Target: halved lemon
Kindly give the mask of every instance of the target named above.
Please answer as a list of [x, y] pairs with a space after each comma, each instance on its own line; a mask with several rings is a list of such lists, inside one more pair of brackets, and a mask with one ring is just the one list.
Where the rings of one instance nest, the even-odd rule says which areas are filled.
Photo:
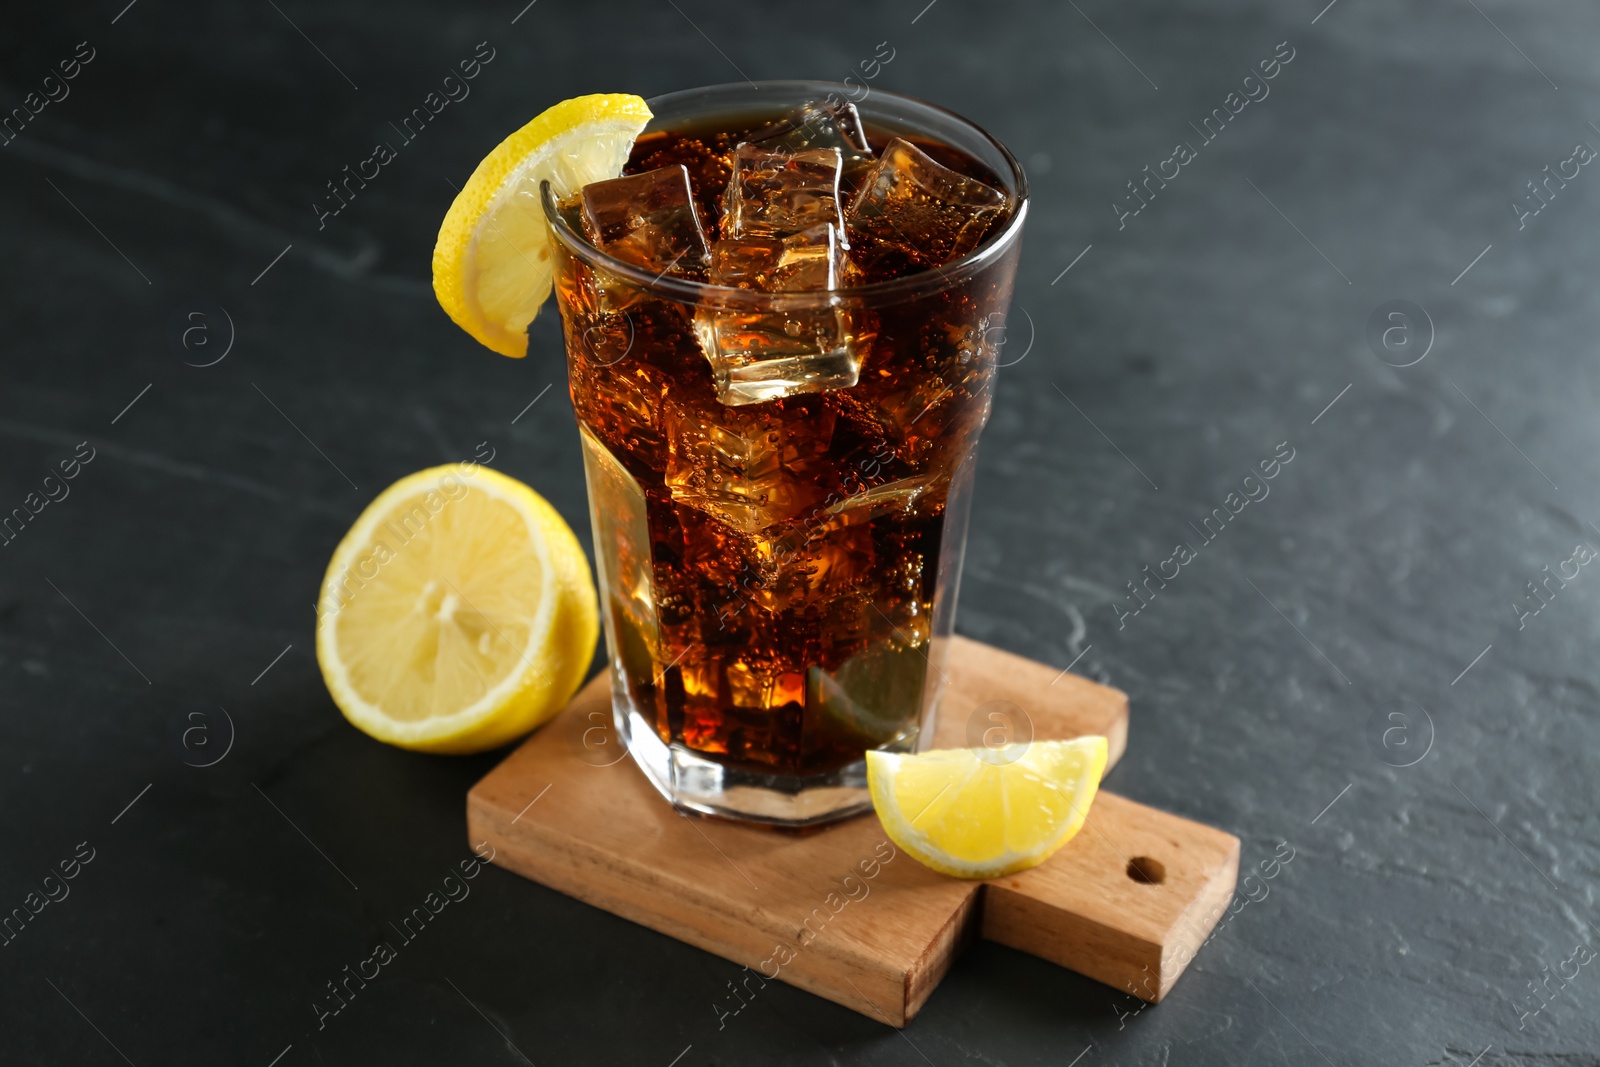
[[921, 863], [943, 873], [964, 878], [992, 878], [1037, 866], [1065, 844], [1081, 829], [1097, 790], [1107, 759], [1107, 738], [1091, 735], [1070, 740], [1037, 741], [994, 749], [935, 750], [913, 756], [873, 750], [867, 753], [868, 784], [877, 815], [891, 840]]
[[475, 464], [451, 464], [409, 475], [382, 492], [364, 511], [336, 549], [325, 576], [318, 605], [317, 656], [330, 694], [349, 722], [373, 737], [404, 748], [441, 753], [475, 752], [499, 746], [531, 730], [558, 712], [583, 682], [598, 635], [597, 601], [588, 564], [574, 532], [547, 502], [522, 482]]
[[442, 222], [433, 255], [433, 283], [439, 303], [455, 322], [485, 346], [508, 357], [526, 355], [526, 330], [552, 289], [552, 265], [548, 229], [540, 199], [540, 183], [548, 179], [557, 198], [577, 191], [586, 184], [619, 176], [635, 140], [652, 116], [643, 99], [632, 94], [582, 96], [554, 105], [507, 138], [482, 160], [459, 192]]

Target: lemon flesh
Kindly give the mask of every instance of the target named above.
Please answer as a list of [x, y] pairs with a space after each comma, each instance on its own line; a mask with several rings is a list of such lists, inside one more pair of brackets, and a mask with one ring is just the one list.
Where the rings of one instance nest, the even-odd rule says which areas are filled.
[[548, 179], [557, 198], [579, 191], [586, 184], [619, 176], [637, 137], [653, 115], [640, 97], [624, 94], [576, 97], [551, 107], [506, 139], [481, 161], [455, 199], [441, 225], [433, 255], [433, 279], [436, 296], [449, 317], [481, 343], [504, 356], [521, 357], [527, 353], [526, 329], [552, 290], [553, 263], [549, 232], [540, 197], [540, 184]]
[[330, 694], [349, 722], [373, 737], [404, 748], [441, 753], [475, 752], [505, 744], [557, 714], [584, 679], [598, 636], [597, 603], [588, 564], [574, 532], [545, 500], [521, 482], [475, 464], [452, 464], [415, 473], [390, 486], [369, 505], [337, 547], [323, 582], [318, 608], [317, 655]]
[[994, 749], [935, 750], [913, 756], [873, 750], [867, 753], [868, 783], [875, 810], [890, 840], [925, 865], [953, 877], [990, 878], [1037, 866], [1070, 840], [1083, 825], [1107, 761], [1107, 738], [1090, 736], [1069, 740], [1037, 741]]

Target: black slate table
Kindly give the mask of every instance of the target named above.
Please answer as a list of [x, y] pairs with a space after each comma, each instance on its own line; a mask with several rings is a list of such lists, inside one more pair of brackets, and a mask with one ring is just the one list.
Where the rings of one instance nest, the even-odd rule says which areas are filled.
[[[0, 107], [27, 107], [0, 134], [1, 511], [51, 496], [0, 550], [0, 908], [30, 910], [0, 949], [0, 1062], [23, 1064], [1074, 1064], [1600, 1064], [1596, 909], [1600, 572], [1597, 308], [1596, 8], [1571, 0], [1526, 6], [1499, 0], [980, 4], [967, 0], [719, 6], [704, 0], [180, 4], [99, 0], [10, 10], [0, 42]], [[885, 49], [894, 55], [870, 84], [937, 100], [997, 132], [1029, 167], [1035, 194], [993, 420], [984, 437], [959, 630], [1127, 689], [1135, 725], [1118, 792], [1239, 833], [1247, 872], [1232, 918], [1157, 1008], [1005, 948], [976, 945], [905, 1033], [776, 984], [719, 1027], [731, 965], [492, 868], [320, 1030], [313, 1004], [466, 856], [462, 795], [499, 757], [422, 757], [378, 745], [345, 724], [325, 694], [312, 653], [315, 590], [333, 546], [362, 506], [398, 475], [490, 448], [588, 535], [580, 461], [554, 315], [538, 320], [527, 361], [491, 356], [447, 322], [428, 288], [429, 250], [454, 186], [498, 139], [554, 100], [592, 91], [655, 92], [746, 77], [844, 77]], [[394, 128], [475, 55], [479, 75], [408, 141]], [[384, 140], [396, 155], [335, 214], [328, 189]], [[1148, 568], [1174, 577], [1136, 601]]]

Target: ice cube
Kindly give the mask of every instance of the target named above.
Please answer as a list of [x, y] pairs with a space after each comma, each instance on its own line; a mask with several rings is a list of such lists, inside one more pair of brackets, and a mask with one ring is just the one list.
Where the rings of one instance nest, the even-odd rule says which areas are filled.
[[750, 584], [754, 602], [771, 613], [798, 610], [832, 619], [838, 610], [828, 606], [862, 596], [875, 579], [876, 551], [871, 531], [865, 527], [849, 528], [828, 522], [805, 522], [805, 516], [818, 509], [816, 503], [800, 516], [800, 525], [783, 527], [782, 532], [760, 544], [756, 572], [759, 580]]
[[696, 212], [687, 169], [681, 163], [645, 172], [593, 183], [582, 188], [584, 232], [597, 247], [615, 257], [651, 271], [691, 274], [705, 266], [709, 250]]
[[[796, 565], [820, 573], [839, 570], [842, 559], [815, 555], [829, 545], [839, 546], [853, 541], [849, 531], [862, 528], [874, 520], [889, 517], [905, 519], [928, 488], [930, 479], [925, 476], [915, 476], [888, 483], [840, 499], [837, 492], [825, 497], [820, 505], [802, 517], [805, 521], [787, 530], [772, 542], [768, 556], [786, 568], [793, 569]], [[871, 541], [869, 537], [866, 544], [870, 554]]]
[[861, 442], [855, 447], [860, 458], [849, 472], [860, 477], [865, 489], [909, 472], [944, 470], [953, 459], [962, 455], [988, 420], [993, 363], [983, 362], [938, 364], [931, 360], [927, 372], [905, 381], [873, 381], [837, 396], [834, 405], [840, 416], [842, 433]]
[[659, 658], [660, 632], [656, 602], [652, 550], [644, 491], [627, 469], [580, 423], [580, 430], [594, 533], [605, 548], [596, 555], [608, 642], [613, 654], [632, 678], [650, 677]]
[[[897, 569], [895, 561], [882, 555], [889, 542], [880, 545], [870, 524], [877, 519], [893, 518], [903, 522], [927, 489], [928, 478], [909, 478], [839, 500], [832, 491], [790, 517], [784, 526], [751, 539], [749, 556], [756, 580], [745, 583], [752, 601], [770, 612], [800, 609], [823, 617], [830, 632], [826, 642], [857, 643], [889, 623], [866, 603], [856, 603], [863, 591]], [[919, 579], [912, 575], [908, 587], [915, 588]]]
[[1008, 204], [1004, 193], [940, 164], [910, 142], [896, 137], [863, 181], [848, 206], [847, 222], [856, 262], [873, 274], [894, 274], [946, 264], [974, 250]]
[[808, 103], [790, 114], [751, 133], [746, 141], [768, 151], [796, 152], [809, 149], [834, 148], [839, 150], [845, 171], [872, 162], [873, 155], [859, 115], [853, 103], [847, 101], [833, 104], [820, 102]]
[[[854, 386], [858, 380], [860, 361], [854, 341], [849, 313], [841, 307], [828, 306], [780, 311], [762, 311], [704, 307], [696, 311], [694, 328], [712, 370], [719, 401], [730, 406], [758, 403], [785, 396]], [[833, 224], [822, 224], [784, 238], [748, 237], [715, 242], [709, 276], [712, 284], [770, 292], [836, 288], [848, 264]]]
[[860, 525], [884, 517], [897, 515], [903, 516], [927, 490], [929, 479], [925, 477], [910, 477], [877, 486], [834, 503], [827, 509], [825, 521], [840, 527]]
[[731, 171], [729, 159], [737, 142], [732, 134], [721, 132], [696, 133], [656, 131], [642, 135], [636, 142], [632, 156], [634, 164], [639, 170], [682, 164], [687, 168], [697, 211], [703, 230], [709, 234], [715, 230], [720, 216], [722, 199]]
[[833, 225], [825, 223], [786, 237], [748, 237], [716, 241], [711, 248], [711, 260], [708, 277], [712, 284], [770, 292], [836, 289], [849, 263], [838, 244], [838, 232]]
[[671, 409], [667, 415], [669, 448], [665, 482], [675, 501], [701, 510], [742, 533], [750, 535], [818, 508], [825, 492], [822, 475], [834, 421], [833, 413], [816, 405], [792, 404], [781, 410], [776, 407], [757, 409], [722, 408], [705, 412], [686, 407]]
[[761, 403], [785, 397], [852, 387], [859, 378], [859, 362], [846, 340], [835, 348], [819, 349], [814, 339], [823, 333], [836, 333], [827, 312], [802, 311], [779, 316], [786, 324], [784, 333], [775, 333], [769, 316], [751, 316], [743, 328], [728, 328], [726, 323], [717, 326], [718, 343], [724, 345], [721, 361], [713, 359], [713, 372], [720, 401], [730, 406]]
[[738, 146], [732, 157], [732, 174], [726, 190], [721, 235], [725, 238], [765, 236], [784, 238], [822, 224], [833, 224], [843, 233], [839, 188], [841, 156], [837, 148], [808, 149], [796, 152], [774, 151], [749, 143]]
[[[784, 671], [782, 660], [774, 662], [764, 657], [748, 656], [728, 664], [725, 672], [732, 704], [737, 708], [747, 708], [767, 712], [787, 704], [802, 705], [805, 698], [805, 676], [799, 673]], [[763, 717], [771, 722], [781, 717], [769, 715]]]

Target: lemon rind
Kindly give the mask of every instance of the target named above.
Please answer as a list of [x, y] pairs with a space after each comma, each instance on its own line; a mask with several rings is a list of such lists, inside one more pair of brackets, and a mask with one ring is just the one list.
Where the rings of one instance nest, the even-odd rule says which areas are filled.
[[[630, 94], [594, 94], [566, 100], [554, 105], [508, 136], [481, 160], [455, 198], [442, 221], [432, 257], [433, 285], [439, 304], [460, 327], [493, 351], [516, 359], [526, 356], [526, 322], [519, 333], [487, 319], [467, 292], [465, 282], [474, 275], [479, 234], [484, 222], [516, 192], [529, 170], [549, 157], [562, 140], [578, 130], [628, 135], [629, 145], [653, 116], [643, 99]], [[547, 288], [534, 307], [534, 318], [548, 297]]]

